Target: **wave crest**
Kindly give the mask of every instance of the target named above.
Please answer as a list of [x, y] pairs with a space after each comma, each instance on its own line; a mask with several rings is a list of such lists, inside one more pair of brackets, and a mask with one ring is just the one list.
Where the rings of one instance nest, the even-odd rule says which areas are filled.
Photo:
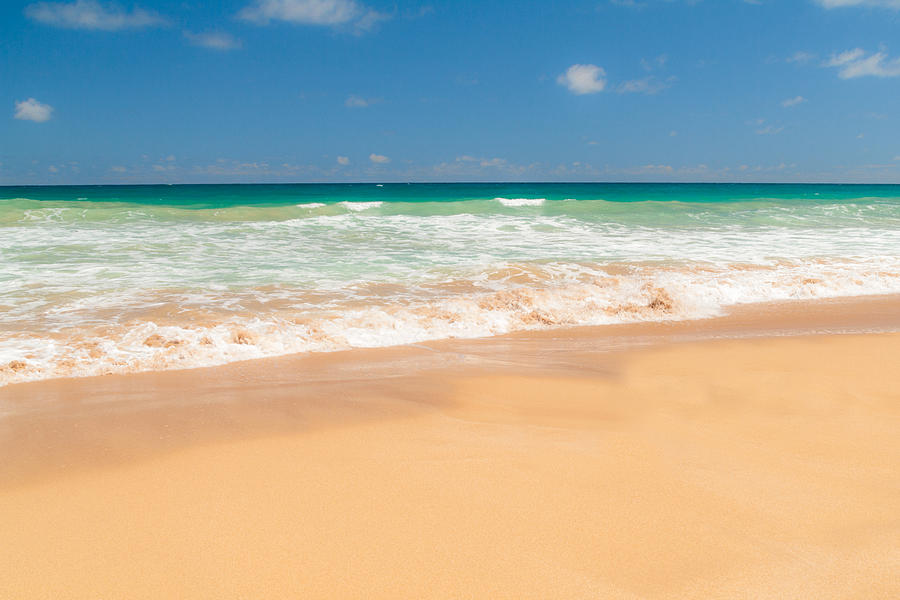
[[507, 198], [499, 197], [494, 199], [504, 206], [509, 207], [542, 206], [546, 200], [545, 198]]
[[[291, 299], [289, 290], [258, 288], [250, 294], [260, 298], [256, 309], [245, 310], [246, 302], [227, 292], [200, 312], [192, 313], [177, 305], [122, 324], [89, 330], [78, 328], [55, 334], [36, 335], [23, 328], [16, 334], [0, 336], [0, 385], [49, 378], [211, 366], [240, 360], [305, 352], [324, 352], [356, 348], [399, 345], [438, 339], [485, 337], [519, 331], [563, 327], [704, 318], [720, 314], [731, 304], [900, 292], [900, 271], [895, 264], [878, 267], [868, 262], [832, 262], [819, 260], [766, 265], [735, 264], [724, 266], [701, 264], [686, 267], [623, 265], [608, 266], [562, 263], [542, 265], [498, 265], [474, 279], [448, 281], [427, 287], [405, 289], [392, 286], [366, 292], [368, 300], [361, 303], [359, 295], [334, 302], [318, 310], [310, 299]], [[167, 314], [166, 320], [152, 315]]]

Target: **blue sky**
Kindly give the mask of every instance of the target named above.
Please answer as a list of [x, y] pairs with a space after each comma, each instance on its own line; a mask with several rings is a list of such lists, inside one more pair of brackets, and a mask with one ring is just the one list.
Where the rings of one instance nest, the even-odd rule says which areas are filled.
[[379, 0], [179, 0], [20, 2], [6, 0], [0, 10], [0, 184], [336, 181], [803, 181], [900, 182], [900, 0], [665, 0], [384, 2]]

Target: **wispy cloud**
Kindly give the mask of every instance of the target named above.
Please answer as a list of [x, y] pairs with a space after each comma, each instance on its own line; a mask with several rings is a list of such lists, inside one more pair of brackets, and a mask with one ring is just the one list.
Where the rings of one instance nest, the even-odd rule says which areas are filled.
[[503, 177], [513, 177], [520, 176], [534, 168], [537, 165], [521, 165], [513, 163], [504, 158], [498, 157], [480, 157], [472, 155], [461, 155], [450, 161], [440, 163], [431, 167], [430, 176], [436, 176], [443, 180], [450, 178], [473, 178], [477, 179]]
[[781, 132], [785, 128], [782, 126], [777, 126], [767, 123], [765, 119], [760, 118], [747, 123], [755, 128], [754, 130], [757, 135], [775, 135]]
[[275, 21], [281, 21], [295, 24], [333, 27], [344, 26], [350, 27], [358, 32], [371, 30], [380, 22], [388, 19], [389, 15], [377, 11], [361, 4], [355, 0], [254, 0], [254, 2], [240, 11], [237, 15], [242, 19], [262, 25]]
[[336, 160], [337, 160], [337, 163], [343, 166], [349, 165], [350, 161], [349, 157], [343, 156], [338, 156]]
[[783, 129], [783, 127], [778, 127], [771, 125], [767, 125], [760, 128], [754, 132], [758, 135], [774, 135], [780, 133]]
[[860, 6], [880, 7], [900, 10], [900, 0], [816, 0], [816, 3], [828, 9], [847, 7]]
[[624, 169], [622, 171], [632, 175], [670, 175], [676, 171], [671, 165], [663, 164], [646, 164], [638, 166]]
[[379, 164], [385, 164], [390, 162], [391, 160], [390, 158], [384, 155], [380, 155], [375, 153], [371, 153], [369, 158], [372, 163]]
[[59, 2], [42, 2], [26, 5], [24, 12], [26, 17], [42, 24], [69, 29], [112, 31], [150, 27], [164, 25], [167, 21], [157, 13], [135, 6], [129, 11], [113, 3], [104, 3], [94, 0], [77, 0], [71, 3]]
[[223, 32], [209, 32], [195, 33], [188, 31], [184, 31], [184, 36], [192, 45], [205, 48], [221, 51], [227, 51], [242, 48], [242, 42], [230, 34]]
[[641, 66], [647, 71], [652, 71], [656, 69], [660, 69], [665, 67], [668, 61], [668, 54], [661, 54], [651, 59], [642, 58], [640, 62]]
[[656, 94], [669, 87], [675, 78], [671, 77], [664, 81], [652, 76], [639, 79], [625, 81], [616, 86], [616, 92], [621, 93], [640, 93], [650, 95]]
[[14, 118], [20, 120], [26, 120], [36, 122], [46, 122], [52, 117], [53, 107], [47, 104], [42, 103], [33, 98], [28, 98], [27, 100], [15, 103], [15, 107]]
[[574, 64], [567, 69], [564, 73], [558, 76], [557, 83], [564, 86], [576, 95], [580, 95], [597, 93], [603, 91], [606, 85], [606, 74], [603, 68], [592, 64]]
[[823, 67], [837, 68], [839, 78], [848, 79], [867, 76], [871, 76], [883, 78], [900, 76], [900, 58], [891, 59], [883, 50], [869, 55], [859, 47], [833, 55], [823, 63]]
[[781, 104], [784, 107], [793, 107], [803, 103], [807, 102], [807, 99], [800, 95], [794, 97], [783, 100]]
[[647, 5], [645, 2], [641, 2], [637, 0], [609, 0], [609, 4], [616, 6], [620, 6], [632, 8], [642, 8]]
[[804, 51], [798, 51], [791, 56], [786, 59], [787, 62], [802, 64], [806, 64], [816, 59], [816, 55], [812, 53]]
[[345, 106], [349, 108], [365, 108], [379, 101], [378, 99], [372, 98], [365, 98], [358, 95], [352, 94], [347, 97], [344, 103]]
[[[650, 95], [656, 94], [672, 85], [678, 79], [674, 76], [670, 76], [664, 79], [656, 75], [648, 75], [642, 78], [633, 79], [624, 81], [615, 86], [615, 91], [620, 94], [629, 93], [638, 93]], [[649, 73], [658, 72], [665, 69], [668, 62], [668, 54], [661, 54], [650, 59], [644, 58], [640, 59], [640, 64], [643, 70]]]

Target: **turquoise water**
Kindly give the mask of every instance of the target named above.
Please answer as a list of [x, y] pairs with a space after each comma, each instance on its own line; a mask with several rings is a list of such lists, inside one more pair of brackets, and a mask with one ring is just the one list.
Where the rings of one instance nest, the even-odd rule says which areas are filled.
[[896, 202], [900, 194], [900, 185], [820, 184], [747, 184], [535, 183], [368, 184], [352, 184], [159, 185], [49, 186], [0, 187], [0, 199], [28, 198], [43, 201], [71, 201], [81, 198], [93, 202], [124, 202], [195, 208], [224, 208], [237, 205], [282, 206], [306, 202], [377, 201], [419, 203], [492, 199], [496, 197], [597, 200], [616, 202], [676, 201], [698, 203], [725, 203], [760, 199], [853, 202], [870, 198]]
[[738, 303], [900, 292], [900, 185], [634, 184], [332, 184], [297, 185], [2, 187], [0, 202], [0, 383], [64, 376], [189, 367], [278, 354], [409, 343], [429, 339], [494, 335], [525, 329], [713, 316]]

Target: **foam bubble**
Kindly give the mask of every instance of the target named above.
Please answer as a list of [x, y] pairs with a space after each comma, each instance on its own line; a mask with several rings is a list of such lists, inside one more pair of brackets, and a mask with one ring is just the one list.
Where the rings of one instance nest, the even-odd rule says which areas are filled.
[[325, 207], [326, 205], [322, 203], [312, 202], [313, 203], [309, 203], [297, 204], [296, 207], [301, 208], [313, 209]]
[[368, 210], [382, 206], [383, 202], [379, 201], [357, 202], [344, 201], [339, 203], [347, 209], [355, 212]]
[[499, 197], [494, 199], [501, 204], [508, 207], [540, 206], [545, 203], [546, 198], [505, 198]]

